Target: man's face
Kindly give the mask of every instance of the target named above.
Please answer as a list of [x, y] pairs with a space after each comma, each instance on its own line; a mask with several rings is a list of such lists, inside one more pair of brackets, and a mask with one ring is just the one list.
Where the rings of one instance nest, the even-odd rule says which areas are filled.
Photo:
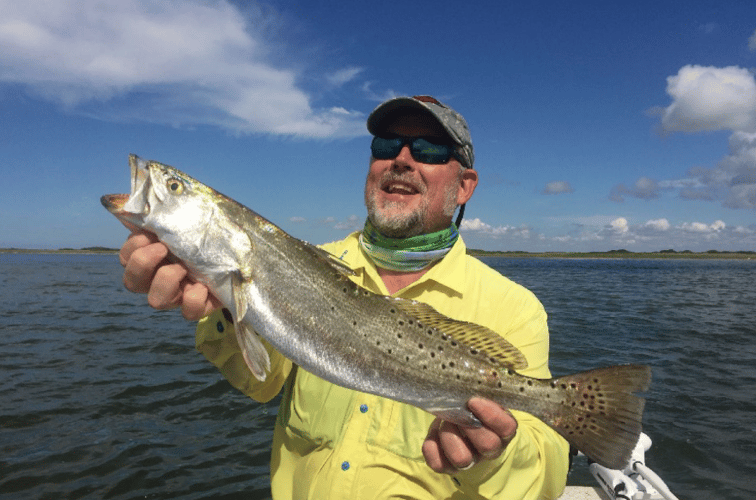
[[[405, 145], [396, 158], [384, 160], [372, 158], [365, 186], [365, 201], [371, 222], [381, 233], [391, 237], [407, 237], [442, 230], [449, 226], [457, 206], [467, 201], [469, 196], [463, 186], [463, 170], [460, 163], [453, 158], [443, 165], [424, 164], [413, 159], [409, 150], [409, 145]], [[440, 124], [428, 116], [419, 113], [400, 116], [386, 128], [388, 133], [408, 137], [423, 137], [438, 143], [449, 142], [448, 136]]]

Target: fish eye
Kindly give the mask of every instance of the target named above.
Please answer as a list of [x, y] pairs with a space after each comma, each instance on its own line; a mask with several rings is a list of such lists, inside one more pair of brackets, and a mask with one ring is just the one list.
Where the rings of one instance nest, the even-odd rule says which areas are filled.
[[180, 195], [183, 192], [184, 186], [180, 179], [175, 178], [167, 179], [166, 185], [169, 190], [174, 194]]

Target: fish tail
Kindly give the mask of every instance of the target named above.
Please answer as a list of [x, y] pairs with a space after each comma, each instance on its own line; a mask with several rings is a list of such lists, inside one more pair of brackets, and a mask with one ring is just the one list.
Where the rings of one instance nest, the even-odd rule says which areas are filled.
[[651, 368], [644, 365], [622, 365], [596, 369], [551, 380], [552, 387], [562, 389], [566, 395], [558, 412], [549, 423], [555, 430], [590, 459], [606, 467], [614, 469], [622, 469], [628, 464], [641, 432], [641, 422], [645, 400], [632, 393], [648, 390], [651, 378]]

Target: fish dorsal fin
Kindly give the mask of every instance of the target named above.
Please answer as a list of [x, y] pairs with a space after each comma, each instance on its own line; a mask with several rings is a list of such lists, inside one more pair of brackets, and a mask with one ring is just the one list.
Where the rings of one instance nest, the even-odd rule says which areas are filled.
[[440, 332], [449, 336], [461, 344], [484, 353], [487, 357], [494, 358], [503, 365], [514, 370], [521, 370], [527, 368], [528, 364], [522, 352], [509, 342], [489, 328], [473, 323], [455, 320], [443, 315], [430, 306], [426, 304], [412, 300], [397, 298], [392, 298], [392, 304], [405, 313], [415, 318], [422, 324], [436, 329]]
[[307, 243], [308, 248], [314, 252], [319, 257], [326, 262], [332, 267], [342, 274], [348, 276], [355, 276], [356, 272], [345, 263], [326, 251], [314, 245]]

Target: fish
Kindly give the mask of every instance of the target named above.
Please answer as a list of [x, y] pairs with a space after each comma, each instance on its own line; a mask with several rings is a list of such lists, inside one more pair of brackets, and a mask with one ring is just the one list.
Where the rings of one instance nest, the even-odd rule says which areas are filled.
[[466, 405], [473, 396], [492, 400], [503, 407], [527, 412], [543, 421], [594, 462], [616, 470], [627, 465], [641, 432], [645, 400], [636, 393], [647, 391], [651, 378], [651, 367], [639, 364], [617, 365], [549, 379], [532, 378], [517, 373], [528, 366], [524, 355], [503, 337], [483, 326], [449, 318], [423, 302], [375, 294], [351, 281], [354, 271], [341, 261], [316, 246], [293, 237], [257, 213], [173, 167], [130, 154], [131, 193], [103, 195], [100, 202], [120, 220], [155, 234], [188, 269], [190, 278], [205, 285], [232, 314], [238, 343], [248, 368], [258, 380], [264, 381], [271, 364], [263, 339], [298, 366], [336, 385], [409, 404], [450, 422], [469, 427], [482, 426]]

